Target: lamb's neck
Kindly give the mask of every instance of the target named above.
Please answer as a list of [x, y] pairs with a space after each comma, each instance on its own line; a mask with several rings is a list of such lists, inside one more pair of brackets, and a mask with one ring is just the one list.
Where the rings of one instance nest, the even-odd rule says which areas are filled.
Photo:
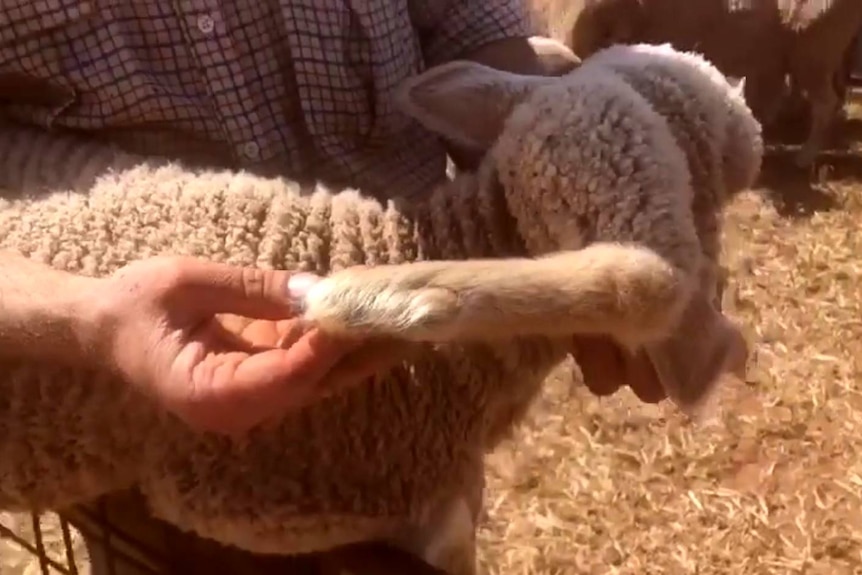
[[331, 212], [332, 234], [330, 260], [332, 271], [357, 263], [372, 264], [401, 263], [420, 260], [455, 260], [520, 256], [526, 252], [502, 193], [493, 182], [485, 185], [477, 175], [462, 174], [452, 181], [445, 182], [423, 199], [412, 203], [400, 200], [388, 201], [385, 206], [372, 200], [357, 201], [357, 196], [340, 194], [332, 198]]

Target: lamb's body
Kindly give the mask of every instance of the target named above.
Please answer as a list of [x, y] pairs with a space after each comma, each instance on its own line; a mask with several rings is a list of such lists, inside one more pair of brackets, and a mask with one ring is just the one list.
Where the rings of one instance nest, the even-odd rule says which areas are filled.
[[[466, 176], [436, 192], [418, 218], [350, 192], [333, 195], [322, 189], [306, 196], [291, 182], [239, 176], [228, 172], [195, 172], [178, 166], [142, 163], [139, 167], [104, 176], [84, 193], [56, 193], [47, 197], [4, 202], [0, 222], [0, 245], [69, 271], [96, 276], [108, 275], [130, 261], [165, 253], [199, 256], [234, 264], [309, 271], [326, 274], [357, 264], [393, 264], [422, 259], [458, 259], [525, 254], [524, 249], [512, 226], [501, 195], [479, 193], [474, 176]], [[106, 378], [79, 374], [83, 383], [71, 384], [61, 370], [7, 363], [1, 371], [18, 384], [18, 393], [4, 394], [11, 416], [0, 416], [0, 426], [7, 426], [0, 449], [24, 449], [20, 454], [0, 452], [2, 465], [17, 469], [0, 475], [13, 483], [18, 475], [24, 486], [14, 489], [5, 483], [0, 498], [4, 507], [15, 501], [55, 508], [129, 483], [110, 479], [117, 471], [135, 468], [141, 462], [140, 429], [147, 429], [152, 445], [163, 448], [163, 433], [183, 433], [182, 425], [167, 431], [153, 405], [139, 397], [129, 397], [128, 387]], [[75, 436], [80, 445], [63, 453], [92, 452], [94, 460], [104, 455], [96, 485], [72, 489], [76, 474], [68, 468], [42, 473], [58, 463], [52, 446], [43, 445], [44, 458], [31, 453], [33, 426], [12, 424], [30, 409], [39, 421], [47, 439], [59, 441]], [[4, 158], [23, 147], [40, 156], [43, 167], [74, 174], [75, 166], [67, 168], [68, 140], [24, 130], [16, 133], [11, 130], [1, 134]], [[366, 410], [332, 401], [316, 409], [328, 412], [320, 421], [349, 421]], [[107, 168], [126, 164], [130, 157], [91, 146], [100, 159], [78, 158]], [[351, 445], [353, 455], [336, 459], [347, 465], [379, 465], [378, 457], [356, 457], [365, 450], [362, 445]], [[293, 438], [276, 448], [284, 455], [291, 447], [317, 449], [313, 444]], [[103, 418], [82, 416], [106, 410], [117, 413], [117, 426], [102, 424]], [[364, 425], [374, 425], [373, 420], [349, 425], [377, 449], [373, 430], [358, 432]], [[18, 182], [32, 190], [36, 177], [56, 180], [49, 174], [36, 172]], [[380, 405], [423, 405], [415, 398], [408, 401], [383, 401]], [[407, 413], [409, 425], [417, 425], [421, 413]], [[502, 345], [502, 354], [517, 354], [517, 346]], [[428, 414], [430, 420], [417, 429], [435, 429], [431, 423], [439, 414]], [[42, 392], [34, 395], [33, 377], [41, 379]], [[397, 386], [385, 385], [374, 393], [394, 393]], [[288, 472], [271, 476], [285, 485]], [[438, 366], [433, 369], [449, 383], [448, 374]], [[509, 376], [521, 376], [520, 369], [513, 363]], [[80, 435], [73, 432], [72, 420], [81, 423]], [[418, 365], [417, 381], [429, 380]], [[385, 418], [396, 426], [397, 416], [388, 413]], [[308, 414], [312, 421], [322, 417], [312, 410]], [[438, 398], [428, 408], [448, 403]], [[359, 476], [333, 471], [333, 476]], [[282, 459], [269, 456], [262, 459], [271, 462]], [[126, 475], [139, 478], [139, 469]], [[88, 383], [97, 393], [83, 390]], [[448, 404], [444, 412], [458, 409]], [[402, 432], [392, 437], [410, 437]]]
[[[695, 229], [690, 171], [669, 125], [646, 100], [617, 75], [595, 66], [561, 79], [520, 79], [510, 94], [525, 98], [512, 112], [478, 176], [463, 175], [414, 208], [365, 200], [353, 192], [304, 194], [289, 182], [223, 173], [195, 173], [177, 166], [139, 166], [102, 177], [84, 194], [62, 193], [7, 202], [0, 213], [0, 245], [71, 271], [102, 276], [137, 258], [163, 253], [195, 255], [240, 264], [330, 273], [355, 264], [394, 264], [419, 260], [538, 255], [610, 240], [646, 245], [664, 258], [665, 268], [646, 257], [651, 270], [671, 275], [667, 289], [655, 289], [643, 298], [622, 280], [639, 259], [597, 265], [584, 250], [560, 261], [584, 273], [582, 301], [574, 300], [571, 332], [592, 330], [606, 322], [611, 335], [623, 338], [635, 315], [627, 299], [645, 299], [636, 343], [656, 343], [645, 330], [651, 322], [672, 321], [699, 280], [704, 251]], [[431, 347], [381, 381], [355, 389], [237, 440], [196, 434], [110, 377], [11, 362], [0, 363], [0, 507], [61, 507], [137, 483], [158, 516], [199, 534], [259, 552], [293, 553], [326, 549], [339, 544], [383, 537], [416, 546], [433, 546], [426, 536], [448, 520], [447, 513], [462, 513], [468, 541], [474, 532], [467, 508], [475, 512], [482, 479], [482, 458], [522, 417], [546, 376], [569, 352], [568, 339], [553, 332], [475, 343], [453, 342]], [[726, 133], [706, 148], [708, 133], [691, 132], [695, 149], [708, 151], [713, 165], [731, 149], [758, 147], [753, 130], [733, 130], [735, 122], [757, 126], [745, 107], [691, 108], [687, 110], [709, 124], [714, 114], [729, 116]], [[732, 193], [725, 161], [709, 190]], [[65, 161], [43, 146], [34, 147], [44, 167]], [[329, 281], [361, 284], [366, 274], [348, 272]], [[124, 167], [134, 162], [124, 155], [107, 156], [107, 163]], [[730, 97], [731, 87], [716, 79], [708, 89]], [[0, 140], [2, 156], [10, 158], [9, 140]], [[757, 173], [750, 164], [741, 173]], [[14, 142], [18, 152], [27, 139]]]

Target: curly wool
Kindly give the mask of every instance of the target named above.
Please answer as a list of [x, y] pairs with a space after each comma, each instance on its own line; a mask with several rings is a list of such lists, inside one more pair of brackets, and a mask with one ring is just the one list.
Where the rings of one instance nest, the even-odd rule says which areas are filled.
[[[519, 100], [478, 175], [462, 175], [416, 206], [365, 200], [353, 191], [303, 190], [291, 182], [222, 172], [188, 170], [177, 164], [156, 164], [107, 150], [77, 159], [111, 169], [92, 183], [60, 184], [61, 174], [76, 173], [65, 142], [21, 131], [0, 133], [0, 155], [8, 163], [15, 153], [40, 158], [36, 181], [32, 170], [6, 172], [4, 186], [17, 177], [16, 190], [44, 186], [60, 191], [8, 200], [0, 204], [0, 248], [13, 249], [64, 270], [102, 276], [135, 259], [165, 253], [194, 255], [236, 264], [327, 273], [353, 265], [550, 253], [606, 240], [646, 243], [688, 276], [697, 276], [703, 255], [690, 205], [694, 199], [690, 167], [670, 125], [649, 101], [619, 75], [593, 65], [558, 79], [546, 79]], [[10, 361], [0, 363], [0, 508], [57, 508], [138, 484], [156, 515], [197, 534], [257, 552], [301, 553], [369, 539], [397, 539], [408, 527], [421, 524], [435, 506], [464, 492], [480, 491], [483, 455], [521, 419], [548, 372], [566, 357], [568, 343], [543, 336], [495, 343], [428, 345], [420, 356], [398, 367], [390, 375], [235, 439], [195, 433], [126, 386], [105, 375]], [[754, 148], [749, 135], [727, 129], [727, 148]], [[690, 123], [715, 112], [690, 106]]]
[[[742, 95], [743, 84], [732, 90], [725, 76], [711, 63], [694, 53], [675, 50], [669, 45], [636, 44], [631, 46], [617, 45], [598, 52], [584, 62], [584, 66], [613, 70], [648, 100], [655, 110], [666, 118], [678, 146], [685, 154], [692, 179], [693, 195], [692, 209], [706, 262], [717, 262], [720, 249], [720, 217], [722, 209], [733, 196], [748, 187], [759, 174], [764, 150], [760, 124], [746, 112], [747, 106]], [[705, 287], [715, 284], [714, 270], [704, 278]], [[716, 84], [726, 88], [720, 91], [714, 88]], [[744, 141], [749, 147], [738, 147]]]

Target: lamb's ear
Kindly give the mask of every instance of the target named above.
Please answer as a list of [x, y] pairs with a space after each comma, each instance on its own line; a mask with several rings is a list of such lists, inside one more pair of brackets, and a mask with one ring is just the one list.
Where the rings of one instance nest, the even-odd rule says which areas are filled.
[[434, 67], [405, 81], [396, 91], [395, 100], [400, 109], [428, 129], [451, 141], [475, 150], [487, 150], [492, 146], [502, 130], [505, 121], [518, 101], [536, 86], [551, 81], [547, 78], [522, 75], [502, 71], [480, 64], [468, 61], [455, 61]]
[[728, 77], [728, 82], [732, 88], [731, 92], [733, 96], [738, 97], [744, 97], [745, 86], [746, 82], [746, 77]]

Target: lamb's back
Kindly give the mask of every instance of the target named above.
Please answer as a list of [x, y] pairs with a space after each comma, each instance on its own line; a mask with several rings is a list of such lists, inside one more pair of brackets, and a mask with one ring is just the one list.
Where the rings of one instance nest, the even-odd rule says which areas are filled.
[[588, 59], [585, 65], [609, 68], [617, 73], [650, 103], [667, 122], [679, 147], [685, 154], [691, 175], [693, 196], [691, 205], [699, 239], [705, 258], [701, 281], [704, 288], [718, 300], [719, 280], [718, 271], [720, 252], [721, 215], [726, 203], [743, 187], [751, 186], [759, 168], [762, 149], [758, 125], [736, 89], [731, 86], [725, 76], [700, 55], [673, 50], [669, 45], [639, 45], [632, 47], [615, 46], [605, 50]]

